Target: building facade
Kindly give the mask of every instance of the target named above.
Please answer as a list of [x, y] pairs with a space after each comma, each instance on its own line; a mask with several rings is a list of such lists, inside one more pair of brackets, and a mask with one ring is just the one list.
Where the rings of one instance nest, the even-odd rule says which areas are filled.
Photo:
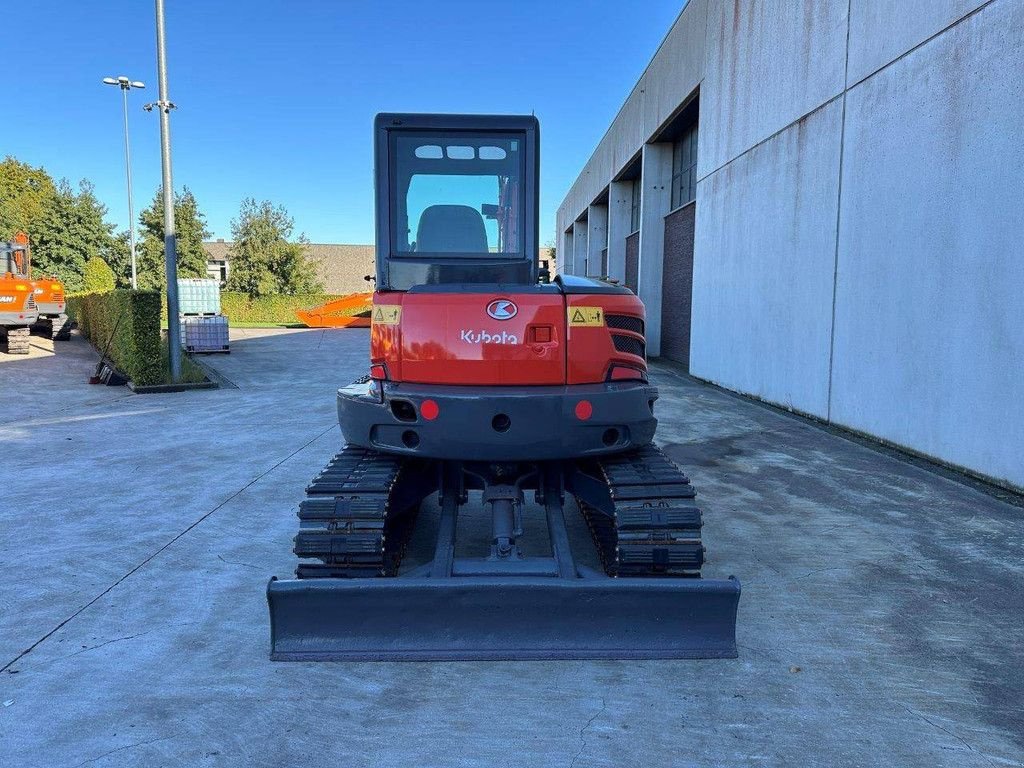
[[698, 378], [871, 436], [1015, 487], [1024, 487], [1024, 203], [1024, 2], [1013, 0], [689, 0], [557, 212], [559, 270], [614, 277], [636, 289], [648, 308], [649, 353], [682, 362]]
[[[372, 283], [365, 280], [365, 276], [374, 274], [375, 253], [373, 245], [359, 244], [332, 244], [310, 243], [307, 254], [316, 265], [318, 274], [327, 294], [346, 294], [372, 290]], [[203, 243], [207, 256], [207, 271], [210, 278], [219, 280], [222, 286], [227, 280], [230, 273], [230, 250], [232, 242], [220, 239]]]

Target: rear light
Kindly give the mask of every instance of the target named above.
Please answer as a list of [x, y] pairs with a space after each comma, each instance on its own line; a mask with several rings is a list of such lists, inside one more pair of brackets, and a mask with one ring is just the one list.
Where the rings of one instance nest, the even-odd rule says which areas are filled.
[[386, 367], [382, 364], [373, 364], [370, 368], [370, 378], [377, 380], [387, 380], [388, 377]]
[[619, 365], [613, 365], [608, 376], [608, 381], [615, 381], [636, 380], [646, 382], [648, 377], [645, 372], [635, 368]]
[[587, 400], [580, 400], [575, 407], [575, 414], [578, 419], [582, 421], [588, 420], [591, 416], [593, 412], [592, 404]]
[[420, 404], [420, 415], [426, 420], [431, 421], [437, 418], [439, 414], [439, 407], [435, 400], [427, 399]]

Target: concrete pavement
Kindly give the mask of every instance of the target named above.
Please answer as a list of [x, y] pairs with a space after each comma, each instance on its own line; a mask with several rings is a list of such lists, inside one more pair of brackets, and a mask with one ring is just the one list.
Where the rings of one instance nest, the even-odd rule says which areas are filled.
[[204, 359], [237, 388], [146, 396], [85, 384], [96, 355], [80, 337], [56, 347], [42, 338], [29, 358], [0, 357], [0, 383], [5, 393], [0, 430], [7, 474], [0, 517], [0, 668], [0, 766], [308, 765], [397, 766], [959, 766], [1021, 765], [1024, 754], [1024, 648], [1024, 546], [1022, 509], [965, 485], [659, 367], [659, 442], [692, 476], [705, 510], [709, 576], [738, 575], [744, 587], [739, 620], [740, 658], [734, 661], [330, 664], [270, 664], [265, 589], [268, 576], [291, 573], [295, 507], [308, 480], [340, 446], [332, 392], [366, 370], [366, 330], [243, 330], [232, 332], [232, 355]]

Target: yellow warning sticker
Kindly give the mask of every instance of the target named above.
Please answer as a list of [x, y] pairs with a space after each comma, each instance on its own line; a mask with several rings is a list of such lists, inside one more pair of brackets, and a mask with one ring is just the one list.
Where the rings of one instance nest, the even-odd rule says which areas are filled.
[[384, 325], [397, 325], [400, 321], [402, 305], [374, 305], [371, 317], [373, 324]]
[[597, 327], [605, 325], [603, 308], [599, 307], [579, 306], [570, 306], [568, 309], [568, 321], [570, 326], [575, 327]]

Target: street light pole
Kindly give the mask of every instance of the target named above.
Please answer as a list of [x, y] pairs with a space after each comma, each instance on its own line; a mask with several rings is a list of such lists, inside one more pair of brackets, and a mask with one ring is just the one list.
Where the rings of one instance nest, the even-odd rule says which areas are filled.
[[128, 91], [134, 88], [145, 88], [144, 83], [137, 81], [131, 81], [125, 76], [120, 76], [116, 78], [108, 77], [103, 79], [104, 84], [120, 86], [123, 96], [124, 143], [127, 185], [129, 222], [129, 234], [131, 261], [131, 285], [133, 289], [137, 289], [136, 247], [132, 184], [128, 114]]
[[[162, 171], [162, 190], [164, 214], [165, 266], [167, 286], [168, 325], [168, 337], [170, 372], [172, 381], [176, 383], [181, 379], [181, 349], [179, 303], [177, 290], [176, 239], [170, 141], [169, 113], [175, 106], [168, 98], [164, 12], [164, 0], [155, 0], [158, 79], [159, 83], [158, 100], [155, 104], [160, 110], [160, 123]], [[151, 110], [154, 105], [146, 105], [146, 110]]]

